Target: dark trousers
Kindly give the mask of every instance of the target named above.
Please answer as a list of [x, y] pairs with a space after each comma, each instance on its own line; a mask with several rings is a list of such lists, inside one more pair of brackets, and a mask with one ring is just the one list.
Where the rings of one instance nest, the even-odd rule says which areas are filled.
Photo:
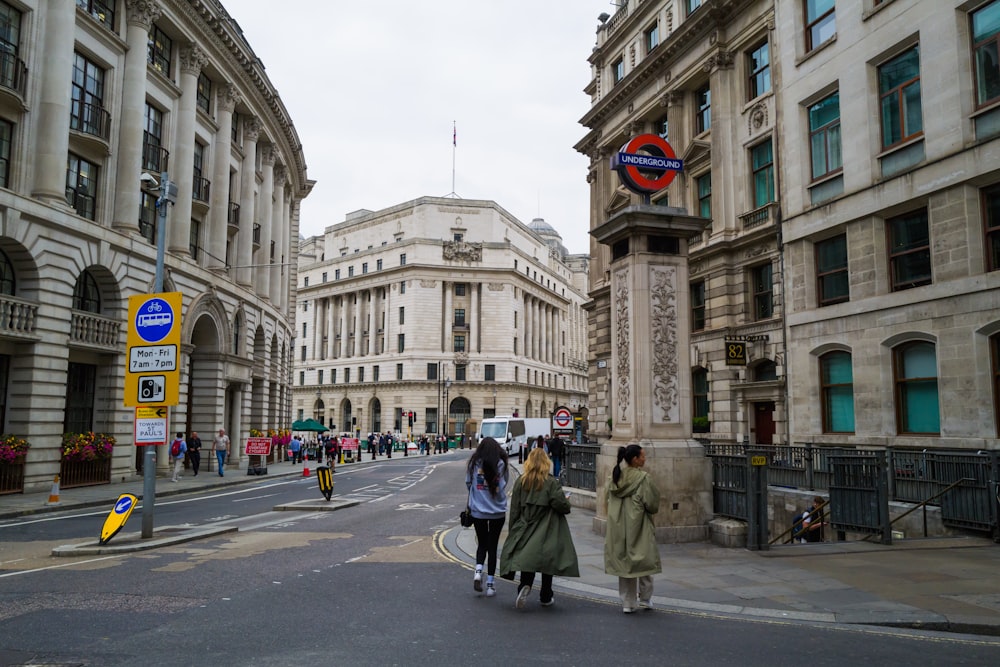
[[[553, 598], [553, 574], [541, 574], [541, 582], [540, 601], [547, 602]], [[520, 575], [519, 591], [522, 587], [533, 585], [536, 572], [526, 572], [522, 571]]]
[[200, 467], [200, 462], [201, 458], [200, 451], [196, 450], [189, 450], [188, 455], [194, 475], [198, 474]]
[[505, 518], [493, 519], [482, 519], [474, 518], [473, 522], [477, 538], [476, 564], [486, 564], [487, 574], [491, 576], [496, 574], [498, 545]]

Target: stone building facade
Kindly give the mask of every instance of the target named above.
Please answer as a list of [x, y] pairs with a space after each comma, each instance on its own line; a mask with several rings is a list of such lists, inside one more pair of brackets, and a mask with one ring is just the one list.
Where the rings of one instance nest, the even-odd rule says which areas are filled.
[[[557, 232], [540, 218], [526, 226], [492, 201], [425, 197], [378, 211], [360, 210], [318, 236], [300, 241], [295, 378], [292, 407], [295, 418], [312, 417], [340, 432], [377, 432], [473, 434], [483, 418], [498, 415], [546, 417], [561, 404], [586, 417], [587, 408], [585, 287], [589, 260], [585, 255], [568, 255]], [[415, 413], [412, 428], [403, 413]]]
[[822, 16], [809, 17], [800, 3], [776, 3], [777, 33], [787, 35], [774, 63], [782, 72], [779, 100], [783, 161], [781, 180], [789, 375], [791, 379], [789, 437], [793, 442], [975, 450], [999, 448], [997, 407], [1000, 402], [1000, 61], [1000, 1], [842, 2]]
[[[2, 432], [29, 439], [24, 488], [45, 488], [62, 468], [62, 433], [106, 433], [118, 440], [105, 476], [117, 481], [135, 474], [142, 461], [141, 448], [134, 447], [134, 408], [123, 406], [127, 359], [125, 343], [129, 296], [153, 292], [157, 252], [157, 185], [165, 173], [177, 187], [176, 202], [167, 212], [163, 290], [182, 293], [179, 404], [170, 408], [168, 431], [199, 431], [206, 440], [221, 426], [233, 436], [235, 464], [247, 429], [288, 425], [294, 312], [293, 278], [297, 249], [299, 203], [310, 191], [301, 144], [290, 117], [253, 51], [222, 5], [214, 0], [61, 0], [0, 3], [4, 44], [0, 82], [0, 382]], [[157, 460], [166, 466], [165, 447]]]
[[[776, 40], [772, 2], [717, 0], [706, 2], [639, 2], [628, 0], [611, 16], [601, 15], [596, 47], [589, 58], [593, 76], [586, 92], [591, 96], [592, 108], [580, 121], [590, 130], [575, 148], [592, 158], [588, 178], [591, 188], [591, 230], [633, 205], [648, 203], [672, 208], [707, 219], [705, 231], [690, 241], [689, 254], [690, 326], [690, 373], [691, 430], [700, 436], [723, 441], [782, 442], [787, 440], [782, 282], [778, 224], [775, 82], [769, 59]], [[590, 296], [590, 371], [592, 423], [603, 425], [609, 435], [612, 342], [618, 322], [611, 312], [612, 250], [593, 239]], [[608, 161], [630, 139], [641, 134], [656, 134], [668, 141], [685, 167], [668, 187], [647, 201], [624, 188]], [[731, 353], [735, 341], [744, 353], [738, 360]]]
[[[623, 188], [608, 159], [633, 136], [649, 132], [666, 138], [685, 163], [683, 173], [649, 202], [680, 208], [711, 220], [704, 234], [689, 245], [692, 434], [718, 442], [997, 449], [1000, 420], [1000, 132], [1000, 1], [862, 0], [854, 3], [738, 0], [623, 1], [612, 16], [600, 16], [587, 93], [593, 104], [581, 121], [588, 131], [575, 148], [591, 157], [591, 230], [642, 199]], [[593, 240], [589, 295], [591, 424], [605, 425], [611, 403], [609, 360], [616, 322], [611, 310], [612, 250]]]

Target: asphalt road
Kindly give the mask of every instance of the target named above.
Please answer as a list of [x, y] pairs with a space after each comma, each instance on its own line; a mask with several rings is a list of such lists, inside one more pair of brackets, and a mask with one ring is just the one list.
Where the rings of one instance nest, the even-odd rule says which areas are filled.
[[[270, 512], [275, 504], [319, 496], [313, 479], [266, 480], [234, 490], [181, 497], [157, 505], [157, 524], [236, 522], [241, 531], [178, 546], [120, 556], [56, 559], [43, 555], [51, 545], [94, 535], [106, 512], [41, 522], [32, 519], [0, 525], [4, 556], [0, 568], [0, 665], [44, 664], [121, 666], [178, 665], [469, 665], [473, 664], [646, 665], [979, 665], [996, 663], [996, 645], [971, 637], [858, 627], [833, 627], [787, 622], [751, 621], [661, 610], [625, 616], [616, 602], [576, 597], [558, 592], [554, 607], [513, 609], [514, 585], [501, 580], [496, 598], [481, 597], [471, 589], [471, 571], [441, 547], [444, 532], [455, 529], [459, 508], [464, 505], [464, 454], [459, 452], [432, 460], [396, 459], [335, 476], [335, 494], [364, 502], [337, 512]], [[8, 558], [12, 544], [28, 555], [20, 560]]]

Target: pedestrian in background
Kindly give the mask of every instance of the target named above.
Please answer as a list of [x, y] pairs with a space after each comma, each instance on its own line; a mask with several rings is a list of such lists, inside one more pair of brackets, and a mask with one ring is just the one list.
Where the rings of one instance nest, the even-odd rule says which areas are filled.
[[217, 434], [213, 439], [213, 447], [218, 463], [218, 476], [224, 476], [224, 466], [230, 450], [230, 439], [226, 434], [225, 429], [220, 428]]
[[643, 470], [645, 454], [641, 446], [633, 444], [618, 449], [617, 458], [607, 490], [607, 522], [605, 540], [605, 573], [619, 577], [619, 592], [625, 613], [633, 613], [637, 608], [650, 609], [653, 584], [652, 576], [662, 571], [652, 518], [659, 508], [659, 492], [648, 473]]
[[541, 447], [530, 452], [522, 474], [514, 483], [510, 501], [510, 524], [500, 560], [500, 577], [513, 580], [516, 571], [521, 573], [515, 605], [518, 609], [523, 609], [531, 591], [536, 572], [541, 572], [540, 604], [547, 607], [554, 603], [553, 588], [553, 575], [579, 577], [578, 560], [566, 516], [571, 510], [570, 502], [559, 481], [549, 473], [552, 462]]
[[187, 450], [187, 446], [184, 440], [182, 432], [177, 432], [175, 439], [171, 445], [169, 454], [173, 458], [174, 464], [173, 471], [172, 482], [178, 482], [183, 470], [183, 466]]
[[292, 463], [295, 464], [302, 462], [301, 453], [302, 444], [297, 436], [293, 435], [289, 443], [289, 451], [292, 457]]
[[194, 476], [197, 476], [199, 472], [201, 456], [200, 454], [200, 450], [202, 446], [202, 442], [196, 431], [193, 431], [187, 444], [188, 446], [188, 456], [190, 461]]
[[506, 451], [493, 438], [487, 437], [482, 440], [470, 458], [467, 466], [466, 485], [469, 491], [468, 507], [472, 516], [477, 539], [476, 563], [474, 577], [474, 591], [483, 592], [483, 570], [486, 565], [486, 597], [495, 596], [494, 578], [497, 566], [497, 554], [501, 531], [505, 522], [507, 507], [506, 487], [508, 478], [508, 459]]
[[552, 473], [554, 477], [559, 477], [561, 471], [563, 454], [564, 452], [565, 444], [561, 437], [556, 436], [549, 441], [548, 446], [548, 453], [551, 459], [553, 468]]

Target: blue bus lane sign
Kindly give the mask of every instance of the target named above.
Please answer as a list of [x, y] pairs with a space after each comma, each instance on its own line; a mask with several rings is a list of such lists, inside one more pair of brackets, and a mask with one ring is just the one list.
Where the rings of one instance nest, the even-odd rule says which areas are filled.
[[179, 393], [179, 360], [182, 296], [179, 292], [137, 295], [130, 297], [129, 302], [127, 346], [128, 350], [128, 366], [125, 379], [124, 405], [134, 407], [145, 406], [149, 407], [177, 405]]

